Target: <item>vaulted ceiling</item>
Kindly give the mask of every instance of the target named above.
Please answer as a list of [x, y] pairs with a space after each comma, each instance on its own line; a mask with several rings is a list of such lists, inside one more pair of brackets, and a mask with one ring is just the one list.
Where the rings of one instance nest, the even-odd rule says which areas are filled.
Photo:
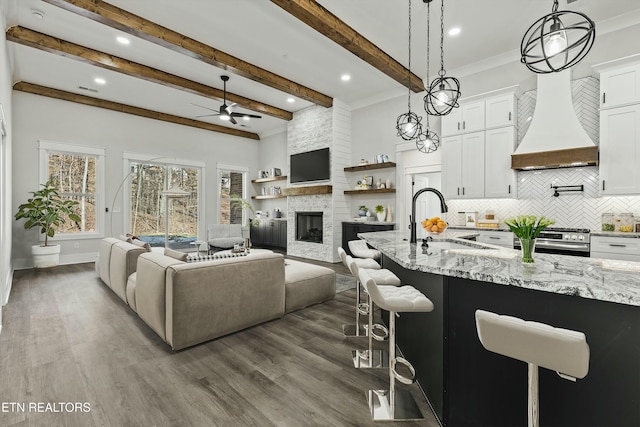
[[[68, 100], [255, 139], [284, 129], [293, 112], [315, 104], [328, 107], [336, 97], [354, 108], [408, 93], [408, 1], [369, 0], [134, 0], [1, 0], [11, 4], [7, 33], [15, 69], [14, 82], [21, 82], [15, 89]], [[468, 72], [476, 65], [517, 60], [521, 37], [533, 22], [551, 11], [552, 0], [457, 0], [445, 2], [445, 31], [458, 25], [462, 32], [454, 37], [445, 34], [445, 67], [450, 72]], [[604, 28], [615, 19], [640, 23], [640, 3], [636, 0], [576, 0], [567, 8], [585, 13]], [[426, 74], [426, 32], [427, 4], [420, 0], [412, 0], [411, 87], [418, 93]], [[263, 119], [239, 120], [236, 126], [215, 116], [200, 117], [218, 110], [221, 104], [223, 74], [231, 76], [227, 86], [227, 104], [236, 103], [235, 112], [261, 115]], [[431, 2], [431, 76], [439, 67], [440, 0]], [[118, 36], [129, 38], [130, 44], [124, 45], [115, 41]], [[343, 73], [352, 76], [348, 82], [340, 80]], [[95, 83], [95, 78], [103, 78], [106, 84]], [[562, 0], [560, 9], [568, 7]]]

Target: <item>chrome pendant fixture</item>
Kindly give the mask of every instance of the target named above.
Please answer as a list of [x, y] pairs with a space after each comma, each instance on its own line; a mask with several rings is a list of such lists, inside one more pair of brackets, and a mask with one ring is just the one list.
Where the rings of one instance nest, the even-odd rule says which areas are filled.
[[[416, 146], [419, 151], [426, 154], [434, 152], [440, 147], [440, 141], [439, 137], [435, 132], [431, 130], [429, 122], [429, 114], [427, 114], [426, 125], [423, 129], [423, 132], [416, 137]], [[430, 4], [431, 0], [427, 1], [427, 22], [426, 26], [427, 30], [427, 66], [425, 79], [427, 83], [429, 82], [430, 74], [429, 75], [430, 65]]]
[[459, 107], [458, 100], [461, 94], [459, 81], [453, 77], [446, 77], [446, 72], [444, 68], [444, 0], [441, 0], [441, 37], [440, 41], [441, 63], [441, 67], [438, 73], [438, 77], [432, 82], [427, 89], [427, 94], [424, 98], [424, 107], [428, 115], [441, 116], [449, 114], [453, 108]]
[[409, 53], [408, 66], [408, 77], [409, 81], [408, 88], [408, 112], [398, 116], [396, 126], [397, 132], [397, 136], [400, 136], [403, 140], [410, 141], [414, 139], [422, 133], [421, 117], [411, 111], [411, 0], [408, 0], [408, 27], [409, 31], [408, 42], [409, 47], [408, 49]]
[[524, 35], [521, 44], [521, 61], [527, 68], [536, 73], [543, 74], [558, 72], [571, 67], [579, 62], [588, 54], [595, 40], [595, 23], [583, 13], [568, 11], [558, 11], [558, 0], [554, 0], [553, 8], [551, 13], [534, 22]]

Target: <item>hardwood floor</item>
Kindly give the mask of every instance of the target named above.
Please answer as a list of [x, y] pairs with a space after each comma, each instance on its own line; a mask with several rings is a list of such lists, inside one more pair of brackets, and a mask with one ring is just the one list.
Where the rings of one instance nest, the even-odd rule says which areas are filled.
[[[0, 403], [15, 402], [27, 405], [25, 411], [0, 409], [0, 426], [355, 426], [372, 425], [365, 396], [365, 390], [384, 388], [388, 381], [386, 370], [357, 370], [352, 366], [351, 349], [366, 347], [366, 341], [343, 338], [340, 325], [352, 322], [355, 290], [339, 293], [334, 300], [286, 315], [282, 318], [175, 353], [107, 287], [96, 276], [92, 263], [52, 268], [46, 271], [27, 270], [16, 272], [10, 300], [3, 312], [4, 325], [0, 339]], [[55, 403], [64, 402], [88, 402], [90, 412], [48, 413], [29, 411], [29, 402]], [[439, 425], [414, 384], [409, 388], [417, 399], [426, 420], [384, 425], [433, 426]]]

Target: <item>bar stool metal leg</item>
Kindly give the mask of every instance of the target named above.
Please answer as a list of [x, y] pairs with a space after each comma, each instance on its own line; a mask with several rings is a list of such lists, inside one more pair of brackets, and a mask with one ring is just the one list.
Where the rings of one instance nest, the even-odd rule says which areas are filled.
[[[375, 311], [375, 307], [369, 295], [367, 293], [368, 301], [368, 322], [366, 326], [366, 334], [368, 338], [368, 348], [365, 350], [352, 350], [352, 357], [355, 368], [362, 369], [373, 369], [386, 368], [388, 365], [388, 352], [384, 349], [373, 349], [373, 340], [382, 341], [386, 340], [388, 336], [388, 332], [383, 325], [374, 323], [373, 319]], [[382, 330], [385, 335], [377, 335], [375, 331], [378, 329]]]
[[[395, 322], [396, 312], [389, 312], [389, 390], [369, 390], [368, 395], [368, 401], [372, 419], [376, 421], [403, 420], [410, 420], [423, 419], [422, 414], [409, 390], [396, 388], [395, 381], [398, 375], [394, 365], [398, 362], [407, 363], [405, 359], [400, 358], [396, 358], [395, 337]], [[401, 377], [404, 381], [400, 381], [407, 383], [413, 382], [413, 378], [411, 379]]]

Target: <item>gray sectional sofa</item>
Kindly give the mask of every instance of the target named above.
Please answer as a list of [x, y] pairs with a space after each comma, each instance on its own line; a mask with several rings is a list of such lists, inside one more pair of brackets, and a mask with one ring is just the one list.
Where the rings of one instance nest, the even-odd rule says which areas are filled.
[[[246, 256], [191, 262], [184, 262], [157, 252], [147, 252], [134, 245], [109, 238], [103, 239], [96, 267], [102, 280], [127, 303], [150, 328], [176, 351], [274, 319], [281, 317], [286, 313], [335, 297], [335, 272], [328, 268], [297, 261], [287, 260], [280, 254], [269, 252], [252, 253]], [[122, 286], [122, 278], [128, 274], [127, 278]]]

